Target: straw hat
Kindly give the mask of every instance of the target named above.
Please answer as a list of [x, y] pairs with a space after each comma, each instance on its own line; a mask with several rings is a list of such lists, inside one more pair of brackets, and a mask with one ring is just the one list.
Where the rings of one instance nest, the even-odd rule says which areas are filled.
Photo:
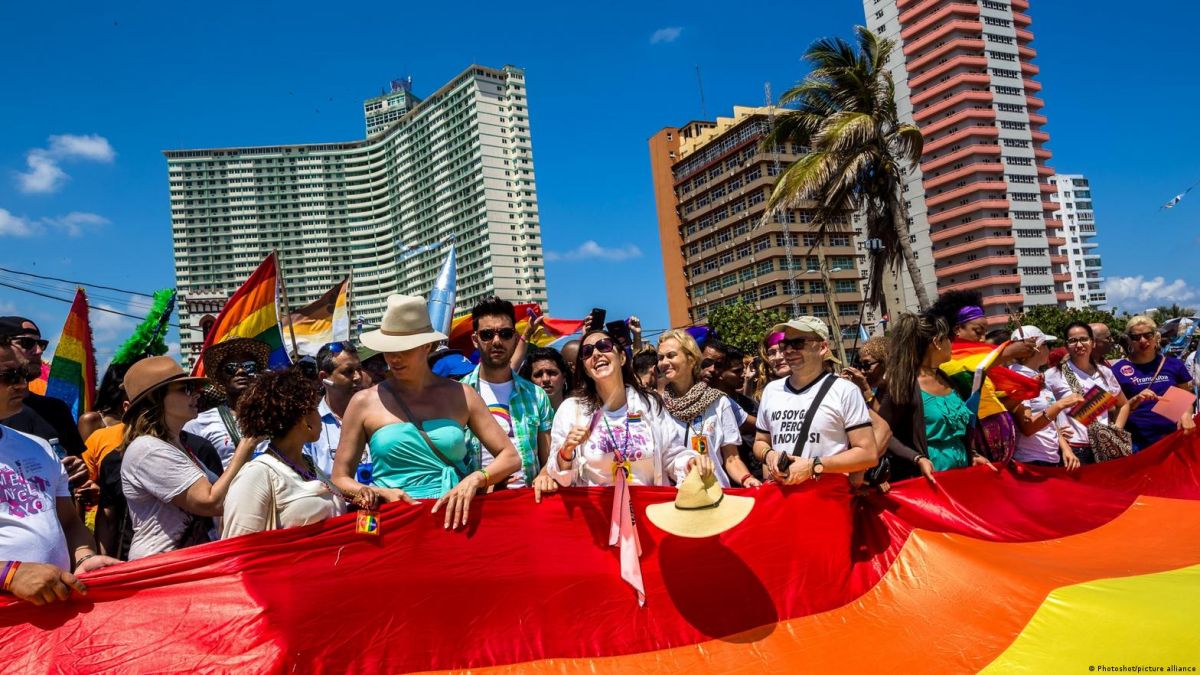
[[428, 344], [447, 339], [446, 335], [434, 330], [431, 324], [425, 300], [421, 297], [393, 294], [388, 297], [387, 306], [379, 329], [362, 334], [359, 339], [367, 347], [379, 352], [390, 353], [406, 351]]
[[755, 503], [753, 498], [724, 494], [715, 476], [701, 477], [699, 470], [694, 467], [679, 485], [675, 501], [671, 503], [661, 503], [648, 506], [646, 512], [648, 518], [657, 528], [678, 536], [692, 538], [702, 538], [717, 535], [737, 525], [748, 516]]
[[244, 355], [255, 361], [258, 366], [260, 372], [267, 369], [271, 349], [267, 344], [251, 338], [233, 337], [211, 345], [204, 349], [202, 356], [204, 372], [215, 376], [223, 363], [233, 357]]
[[173, 358], [166, 356], [156, 356], [142, 359], [131, 366], [123, 379], [123, 385], [129, 400], [129, 406], [122, 418], [127, 422], [132, 414], [148, 394], [171, 383], [182, 382], [207, 383], [206, 378], [189, 376]]

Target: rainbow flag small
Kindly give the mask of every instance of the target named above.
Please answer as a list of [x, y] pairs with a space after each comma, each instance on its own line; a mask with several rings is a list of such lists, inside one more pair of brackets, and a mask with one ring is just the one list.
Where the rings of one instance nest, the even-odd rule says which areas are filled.
[[997, 364], [1000, 356], [1010, 342], [995, 346], [988, 343], [954, 340], [952, 344], [952, 358], [940, 367], [969, 408], [980, 420], [1005, 411], [1001, 397], [1018, 402], [1039, 396], [1041, 389], [1040, 382]]
[[78, 288], [61, 335], [57, 344], [47, 380], [46, 395], [66, 402], [71, 409], [76, 419], [83, 413], [91, 411], [95, 402], [96, 382], [96, 365], [92, 334], [89, 321], [87, 297], [83, 288]]
[[[583, 327], [583, 320], [556, 319], [546, 316], [529, 342], [534, 345], [544, 347], [565, 336], [578, 332]], [[449, 338], [449, 346], [466, 354], [472, 354], [476, 349], [471, 340], [473, 329], [470, 312], [454, 317]], [[524, 333], [531, 319], [541, 314], [538, 304], [526, 303], [513, 306], [517, 317], [516, 329], [519, 335]]]
[[[279, 325], [279, 315], [277, 307], [278, 269], [276, 255], [271, 253], [225, 304], [205, 339], [204, 348], [234, 337], [252, 338], [270, 346], [269, 368], [288, 366], [290, 360], [284, 347], [283, 337]], [[198, 359], [192, 374], [198, 376], [204, 376], [203, 359]]]
[[348, 276], [312, 303], [291, 313], [285, 323], [284, 331], [291, 330], [294, 334], [299, 355], [316, 356], [321, 347], [334, 341], [348, 341], [350, 337], [350, 324], [348, 310], [348, 292], [351, 278]]

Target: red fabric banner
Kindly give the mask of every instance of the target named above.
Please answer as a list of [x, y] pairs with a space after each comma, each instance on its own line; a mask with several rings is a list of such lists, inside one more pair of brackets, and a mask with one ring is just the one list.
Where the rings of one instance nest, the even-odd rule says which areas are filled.
[[447, 532], [429, 504], [386, 506], [379, 538], [356, 535], [352, 515], [308, 527], [244, 536], [85, 574], [89, 595], [44, 608], [0, 598], [0, 672], [97, 671], [388, 672], [503, 667], [525, 671], [842, 668], [962, 672], [985, 667], [1012, 644], [1051, 589], [1096, 579], [1154, 573], [1200, 563], [1200, 435], [1176, 435], [1136, 456], [1076, 471], [1036, 467], [978, 467], [939, 474], [936, 489], [920, 478], [897, 485], [888, 495], [852, 496], [845, 480], [832, 476], [799, 487], [733, 491], [756, 497], [755, 508], [741, 525], [717, 537], [695, 540], [666, 535], [645, 518], [646, 505], [673, 499], [673, 488], [633, 488], [632, 495], [643, 547], [644, 609], [619, 574], [618, 550], [608, 546], [611, 489], [567, 489], [536, 504], [527, 489], [491, 494], [476, 500], [466, 532]]

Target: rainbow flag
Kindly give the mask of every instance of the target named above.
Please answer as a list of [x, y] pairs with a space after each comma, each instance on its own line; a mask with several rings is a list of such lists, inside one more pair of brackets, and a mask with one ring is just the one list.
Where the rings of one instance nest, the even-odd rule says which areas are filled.
[[955, 389], [980, 420], [1007, 410], [1000, 399], [1005, 398], [1018, 402], [1028, 400], [1039, 395], [1041, 390], [1041, 382], [997, 364], [1000, 356], [1010, 342], [997, 346], [988, 343], [953, 340], [951, 360], [941, 365], [941, 370], [950, 380]]
[[[546, 316], [530, 341], [533, 345], [544, 347], [565, 336], [578, 332], [583, 327], [583, 320], [556, 319]], [[449, 346], [466, 354], [472, 354], [476, 349], [471, 339], [473, 328], [470, 312], [454, 317], [449, 338]], [[541, 314], [541, 309], [537, 304], [528, 303], [514, 305], [517, 320], [516, 329], [519, 334], [523, 334], [527, 327], [531, 318]]]
[[[279, 316], [277, 306], [278, 270], [276, 255], [271, 253], [225, 304], [205, 339], [204, 348], [234, 337], [252, 338], [266, 344], [272, 349], [268, 365], [273, 368], [285, 366], [290, 363], [279, 326]], [[203, 359], [198, 359], [192, 374], [198, 376], [204, 376]]]
[[351, 278], [348, 276], [309, 305], [292, 312], [285, 322], [284, 330], [286, 335], [289, 330], [294, 333], [297, 349], [300, 355], [316, 356], [321, 347], [334, 341], [348, 341], [350, 337], [350, 324], [348, 312], [348, 291]]
[[97, 383], [95, 355], [88, 313], [87, 297], [83, 288], [78, 288], [61, 335], [57, 344], [47, 380], [46, 395], [67, 402], [77, 420], [81, 414], [91, 411], [94, 404]]

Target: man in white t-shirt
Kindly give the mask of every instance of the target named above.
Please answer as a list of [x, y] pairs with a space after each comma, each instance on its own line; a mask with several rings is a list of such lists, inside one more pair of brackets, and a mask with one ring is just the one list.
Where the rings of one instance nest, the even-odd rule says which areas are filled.
[[[38, 605], [69, 599], [72, 588], [84, 594], [86, 587], [68, 569], [85, 572], [118, 563], [115, 559], [95, 554], [95, 540], [80, 519], [71, 499], [67, 474], [48, 443], [39, 438], [0, 425], [0, 581], [4, 591]], [[0, 344], [0, 422], [20, 412], [27, 392], [27, 368], [6, 341]]]
[[[816, 317], [804, 316], [773, 327], [770, 332], [782, 332], [786, 335], [780, 344], [791, 371], [789, 377], [774, 381], [766, 386], [759, 406], [754, 454], [768, 469], [772, 478], [782, 483], [793, 484], [819, 478], [824, 472], [850, 474], [877, 465], [879, 455], [869, 412], [860, 391], [851, 383], [828, 373], [823, 365], [830, 352], [828, 327]], [[807, 425], [807, 437], [800, 443], [800, 437]], [[788, 456], [781, 469], [780, 457]]]
[[[462, 379], [462, 383], [477, 390], [497, 422], [510, 438], [522, 459], [522, 468], [513, 473], [501, 487], [517, 488], [530, 486], [547, 461], [550, 449], [550, 435], [554, 414], [547, 393], [540, 387], [514, 373], [511, 365], [518, 341], [528, 339], [517, 334], [515, 310], [511, 302], [490, 296], [480, 301], [472, 310], [473, 340], [479, 351], [479, 366]], [[491, 453], [484, 451], [477, 437], [467, 433], [468, 456], [474, 462], [473, 467], [486, 469], [493, 460]]]

